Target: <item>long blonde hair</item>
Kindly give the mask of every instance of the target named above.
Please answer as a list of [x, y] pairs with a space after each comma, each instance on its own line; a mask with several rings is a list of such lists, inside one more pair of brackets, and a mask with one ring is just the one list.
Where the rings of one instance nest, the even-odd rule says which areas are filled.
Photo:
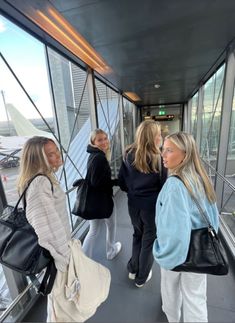
[[[180, 150], [185, 152], [185, 158], [175, 169], [171, 170], [171, 174], [177, 175], [182, 179], [190, 193], [193, 194], [199, 192], [206, 195], [210, 203], [214, 203], [216, 200], [216, 196], [211, 182], [201, 161], [197, 147], [193, 136], [187, 133], [183, 132], [177, 132], [166, 137], [165, 140], [169, 140], [179, 148]], [[196, 186], [196, 190], [192, 188]]]
[[161, 129], [160, 124], [153, 120], [144, 120], [138, 127], [136, 131], [134, 143], [127, 149], [134, 153], [134, 157], [133, 166], [139, 171], [144, 173], [159, 172], [161, 169], [161, 159], [160, 150], [158, 146], [157, 148], [156, 141], [156, 136], [161, 133]]
[[35, 175], [39, 173], [47, 175], [54, 184], [58, 183], [54, 175], [52, 167], [49, 164], [44, 150], [44, 146], [49, 142], [54, 142], [53, 140], [48, 138], [39, 136], [35, 136], [27, 140], [23, 148], [20, 163], [20, 170], [18, 179], [17, 184], [18, 190], [21, 194], [24, 189], [31, 178]]
[[[96, 138], [97, 135], [99, 134], [103, 134], [107, 136], [108, 139], [108, 134], [103, 130], [99, 128], [98, 128], [94, 130], [90, 133], [89, 142], [89, 144], [95, 147], [94, 142]], [[106, 150], [105, 155], [108, 161], [111, 161], [111, 156], [110, 141], [109, 142], [109, 147], [107, 151]]]

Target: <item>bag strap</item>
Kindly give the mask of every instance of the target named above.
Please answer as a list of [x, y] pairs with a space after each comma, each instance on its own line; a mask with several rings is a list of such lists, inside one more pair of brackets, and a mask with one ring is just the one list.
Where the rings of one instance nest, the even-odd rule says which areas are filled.
[[[47, 175], [39, 173], [35, 175], [28, 181], [27, 185], [20, 196], [14, 208], [14, 211], [16, 211], [23, 197], [24, 199], [25, 197], [25, 195], [29, 187], [29, 186], [34, 179], [39, 176], [43, 176], [47, 177], [51, 184], [51, 189], [53, 194], [54, 189], [53, 191], [53, 185], [50, 179]], [[26, 205], [26, 204], [27, 203], [24, 203], [24, 209]], [[23, 201], [25, 202], [25, 200]]]
[[42, 295], [44, 296], [48, 295], [51, 291], [53, 287], [57, 272], [54, 261], [51, 261], [46, 268], [46, 271], [44, 275], [41, 284], [36, 275], [30, 275], [29, 277], [34, 286], [37, 288], [37, 293]]
[[201, 216], [202, 216], [206, 223], [208, 227], [208, 230], [214, 234], [215, 234], [215, 231], [210, 221], [209, 220], [209, 219], [205, 212], [202, 208], [195, 196], [190, 192], [189, 191], [186, 186], [183, 180], [177, 175], [172, 175], [169, 177], [175, 177], [177, 178], [184, 184], [192, 199], [196, 205], [198, 209]]
[[[37, 292], [43, 295], [48, 295], [51, 291], [53, 286], [57, 271], [54, 263], [54, 260], [50, 261], [46, 268], [46, 271], [44, 275], [41, 284], [36, 275], [29, 275], [29, 277], [34, 286], [37, 288]], [[24, 198], [24, 210], [26, 206], [26, 201], [25, 196], [30, 184], [35, 178], [39, 176], [43, 176], [47, 177], [51, 184], [51, 189], [53, 194], [54, 188], [53, 190], [53, 185], [49, 177], [44, 174], [38, 173], [30, 179], [22, 193], [19, 198], [14, 208], [14, 211], [16, 211], [21, 200]]]

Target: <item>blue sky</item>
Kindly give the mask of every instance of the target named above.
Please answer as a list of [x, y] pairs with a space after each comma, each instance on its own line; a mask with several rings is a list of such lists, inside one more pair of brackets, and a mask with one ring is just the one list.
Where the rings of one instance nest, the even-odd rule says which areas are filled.
[[[21, 29], [0, 15], [0, 48], [1, 52], [35, 103], [41, 112], [46, 117], [51, 117], [52, 113], [51, 102], [46, 65], [44, 49], [44, 45]], [[14, 104], [23, 115], [28, 118], [38, 118], [39, 115], [19, 86], [10, 72], [6, 67], [5, 63], [0, 58], [0, 90], [4, 91], [6, 102]], [[3, 107], [2, 97], [0, 97], [0, 120], [6, 120], [6, 116]]]

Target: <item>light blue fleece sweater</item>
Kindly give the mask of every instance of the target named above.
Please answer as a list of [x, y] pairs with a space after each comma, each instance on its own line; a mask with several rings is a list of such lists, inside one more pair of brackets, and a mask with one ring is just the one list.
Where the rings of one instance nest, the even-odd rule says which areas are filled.
[[[156, 205], [156, 216], [157, 238], [154, 243], [153, 248], [153, 254], [156, 261], [163, 269], [171, 269], [185, 261], [187, 256], [190, 240], [191, 230], [201, 228], [207, 226], [200, 213], [196, 205], [182, 181], [175, 177], [169, 177], [163, 187], [158, 197]], [[219, 214], [216, 204], [210, 204], [206, 197], [205, 197], [198, 202], [204, 211], [205, 210], [214, 229], [218, 232], [219, 220]]]

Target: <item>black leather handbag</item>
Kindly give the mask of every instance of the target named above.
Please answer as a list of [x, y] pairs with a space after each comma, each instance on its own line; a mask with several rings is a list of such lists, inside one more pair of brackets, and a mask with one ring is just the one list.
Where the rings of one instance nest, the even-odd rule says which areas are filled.
[[82, 179], [75, 181], [73, 184], [74, 187], [77, 187], [77, 194], [74, 206], [72, 210], [72, 213], [77, 216], [83, 217], [86, 208], [86, 204], [88, 189], [88, 184], [86, 179]]
[[[19, 208], [19, 203], [23, 198], [25, 202], [25, 194], [31, 182], [38, 176], [43, 174], [36, 174], [29, 182], [27, 186], [21, 195], [15, 206], [6, 206], [0, 216], [0, 263], [5, 266], [11, 269], [28, 276], [37, 288], [39, 293], [45, 295], [51, 292], [56, 274], [56, 270], [53, 259], [49, 252], [38, 244], [38, 238], [33, 228], [27, 220], [26, 215], [25, 208]], [[46, 272], [41, 283], [37, 279], [36, 275], [46, 268]]]
[[[196, 198], [190, 194], [193, 200], [197, 206], [200, 213], [203, 218], [207, 224], [207, 227], [196, 229], [191, 231], [191, 235], [189, 248], [188, 252], [187, 257], [184, 263], [175, 267], [172, 271], [183, 272], [187, 272], [202, 273], [216, 275], [227, 275], [229, 270], [228, 263], [225, 251], [222, 245], [216, 232], [210, 223], [208, 217], [202, 209]], [[178, 176], [174, 176], [176, 177], [181, 180]]]
[[[86, 179], [81, 179], [74, 182], [73, 186], [77, 186], [77, 194], [75, 202], [72, 211], [73, 214], [87, 220], [107, 218], [110, 217], [113, 211], [114, 204], [111, 196], [109, 196], [107, 192], [95, 190], [89, 185], [87, 177]], [[99, 202], [97, 205], [97, 200]]]

